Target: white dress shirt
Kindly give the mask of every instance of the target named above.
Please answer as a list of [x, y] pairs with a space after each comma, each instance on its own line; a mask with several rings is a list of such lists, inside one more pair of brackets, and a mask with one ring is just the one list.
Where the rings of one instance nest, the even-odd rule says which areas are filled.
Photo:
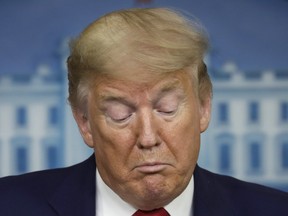
[[[134, 214], [137, 210], [132, 206], [124, 201], [113, 191], [106, 185], [99, 174], [98, 170], [96, 170], [96, 211], [96, 216], [130, 216]], [[172, 216], [192, 216], [192, 205], [194, 189], [194, 181], [193, 177], [192, 177], [186, 189], [177, 197], [170, 203], [164, 207], [168, 213]]]

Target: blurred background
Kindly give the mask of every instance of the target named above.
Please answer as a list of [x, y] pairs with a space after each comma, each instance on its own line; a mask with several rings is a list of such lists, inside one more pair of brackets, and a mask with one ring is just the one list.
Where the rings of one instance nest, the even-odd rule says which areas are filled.
[[0, 172], [0, 176], [13, 175], [33, 171], [72, 165], [87, 158], [93, 152], [82, 141], [67, 102], [66, 60], [68, 53], [68, 41], [80, 33], [87, 25], [100, 16], [114, 10], [135, 7], [170, 7], [183, 10], [198, 18], [206, 28], [209, 34], [211, 46], [205, 59], [214, 85], [213, 114], [209, 129], [203, 134], [199, 165], [214, 172], [231, 175], [244, 180], [260, 183], [288, 191], [288, 0], [136, 0], [14, 0], [0, 0]]

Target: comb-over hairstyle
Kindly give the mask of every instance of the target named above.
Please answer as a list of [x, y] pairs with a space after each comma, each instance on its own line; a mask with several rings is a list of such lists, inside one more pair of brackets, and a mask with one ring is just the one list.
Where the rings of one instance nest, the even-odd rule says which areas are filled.
[[125, 73], [121, 70], [116, 70], [126, 61], [132, 62], [143, 69], [152, 78], [187, 68], [193, 65], [193, 76], [201, 86], [197, 86], [200, 99], [204, 97], [211, 96], [212, 88], [210, 79], [203, 61], [203, 57], [208, 47], [208, 41], [204, 30], [198, 23], [188, 19], [180, 13], [174, 10], [165, 8], [146, 8], [142, 9], [130, 9], [112, 12], [101, 17], [90, 25], [75, 39], [70, 42], [70, 55], [67, 60], [68, 68], [69, 90], [69, 95], [68, 99], [71, 105], [72, 109], [81, 109], [86, 106], [86, 101], [89, 90], [99, 75], [108, 76], [136, 81], [143, 82], [143, 78], [137, 74]]

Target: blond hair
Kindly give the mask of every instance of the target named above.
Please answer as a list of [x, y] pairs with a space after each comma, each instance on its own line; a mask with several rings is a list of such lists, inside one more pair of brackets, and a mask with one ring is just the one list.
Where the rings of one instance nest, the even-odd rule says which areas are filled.
[[145, 73], [152, 77], [162, 75], [168, 72], [172, 72], [186, 68], [193, 65], [197, 65], [197, 71], [193, 75], [198, 81], [198, 89], [200, 101], [212, 94], [212, 85], [204, 63], [203, 58], [208, 46], [208, 41], [205, 33], [198, 24], [186, 18], [177, 11], [165, 8], [147, 8], [143, 9], [130, 9], [112, 12], [100, 18], [88, 26], [76, 39], [71, 41], [70, 46], [70, 55], [67, 60], [68, 68], [69, 90], [69, 95], [68, 99], [73, 110], [85, 106], [89, 89], [98, 75], [106, 75], [116, 77], [133, 79], [135, 81], [142, 79], [137, 76], [131, 76], [131, 74], [120, 72], [117, 69], [125, 59], [135, 63], [145, 70]]

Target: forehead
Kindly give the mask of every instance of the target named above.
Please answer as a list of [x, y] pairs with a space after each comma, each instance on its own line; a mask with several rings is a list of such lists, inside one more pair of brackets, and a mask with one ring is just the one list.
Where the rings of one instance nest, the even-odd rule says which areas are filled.
[[194, 93], [194, 89], [192, 86], [191, 76], [187, 73], [182, 71], [178, 71], [172, 73], [166, 74], [160, 78], [150, 79], [146, 82], [143, 82], [143, 80], [135, 81], [111, 78], [104, 77], [100, 78], [98, 83], [92, 91], [94, 92], [95, 96], [99, 97], [102, 99], [117, 97], [124, 97], [128, 95], [132, 95], [133, 96], [145, 94], [150, 94], [150, 96], [157, 95], [162, 93], [176, 91], [180, 91], [184, 94], [190, 94]]

